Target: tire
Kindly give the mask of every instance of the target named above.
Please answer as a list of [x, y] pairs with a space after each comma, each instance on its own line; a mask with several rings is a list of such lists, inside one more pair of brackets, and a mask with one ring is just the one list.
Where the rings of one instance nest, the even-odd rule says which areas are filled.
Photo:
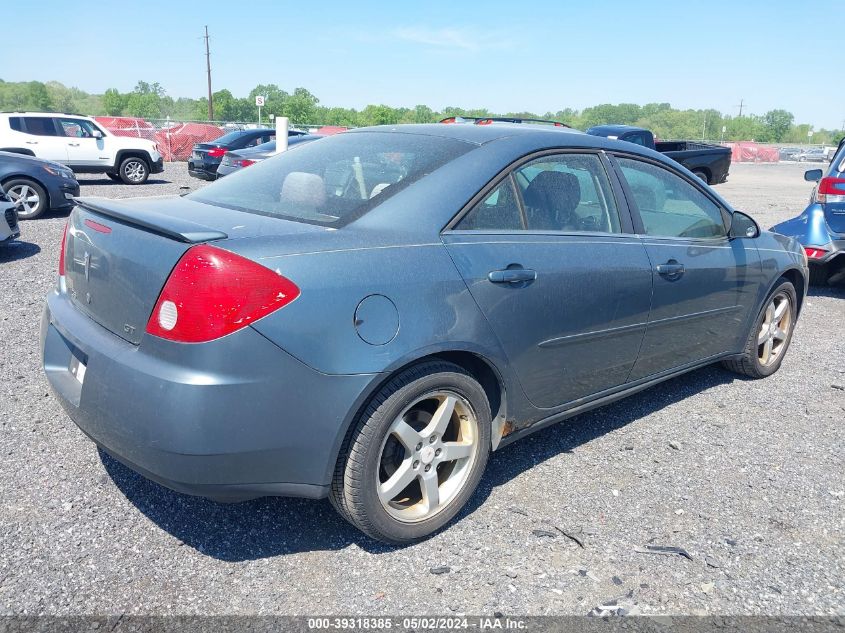
[[14, 178], [3, 183], [3, 188], [12, 200], [17, 203], [23, 198], [24, 202], [22, 206], [18, 206], [18, 215], [19, 219], [28, 220], [37, 218], [47, 211], [49, 207], [49, 198], [44, 188], [39, 184], [32, 180], [24, 178]]
[[330, 501], [343, 517], [372, 538], [391, 544], [403, 545], [428, 537], [448, 524], [458, 513], [476, 489], [488, 460], [491, 444], [491, 412], [485, 392], [476, 380], [461, 367], [444, 361], [431, 361], [414, 366], [397, 375], [380, 389], [363, 412], [342, 446], [332, 483]]
[[139, 185], [145, 183], [149, 177], [150, 171], [148, 163], [142, 158], [135, 156], [131, 156], [122, 160], [118, 173], [120, 178], [125, 184], [134, 185]]
[[700, 170], [696, 170], [692, 172], [695, 176], [705, 183], [709, 185], [709, 179], [705, 171]]
[[[774, 288], [767, 298], [749, 334], [742, 357], [738, 359], [723, 361], [723, 366], [736, 373], [757, 379], [772, 375], [778, 370], [789, 347], [796, 322], [797, 298], [795, 289], [791, 282], [785, 281]], [[777, 317], [777, 312], [782, 301], [787, 302], [786, 323], [783, 319], [784, 315]], [[771, 342], [768, 355], [765, 354], [765, 347]], [[780, 332], [782, 336], [776, 336], [775, 331]]]
[[113, 181], [118, 182], [123, 182], [123, 181], [120, 175], [116, 173], [110, 172], [106, 172], [106, 176]]
[[825, 265], [809, 265], [809, 284], [813, 286], [824, 286], [828, 285], [829, 273], [828, 267]]

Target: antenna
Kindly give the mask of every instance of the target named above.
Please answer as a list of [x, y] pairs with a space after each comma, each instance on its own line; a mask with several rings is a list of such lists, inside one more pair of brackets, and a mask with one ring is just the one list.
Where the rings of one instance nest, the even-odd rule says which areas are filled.
[[211, 76], [209, 40], [208, 28], [206, 24], [205, 29], [205, 37], [204, 35], [206, 49], [207, 67], [208, 98], [208, 120], [213, 121], [214, 119], [212, 97]]

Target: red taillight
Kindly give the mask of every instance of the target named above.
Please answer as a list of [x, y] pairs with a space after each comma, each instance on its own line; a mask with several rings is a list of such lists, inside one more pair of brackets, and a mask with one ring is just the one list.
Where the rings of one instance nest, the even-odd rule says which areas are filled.
[[489, 125], [493, 123], [493, 119], [481, 119], [477, 121], [476, 122], [477, 125]]
[[816, 194], [816, 201], [822, 203], [836, 203], [845, 202], [845, 178], [823, 177], [819, 183]]
[[818, 259], [822, 258], [826, 255], [828, 251], [824, 249], [813, 247], [809, 247], [805, 246], [804, 249], [808, 259]]
[[249, 159], [239, 159], [235, 161], [235, 165], [241, 167], [246, 167], [251, 165], [255, 163], [256, 161]]
[[174, 341], [192, 343], [209, 341], [229, 334], [249, 325], [270, 313], [294, 301], [301, 292], [292, 281], [261, 265], [228, 251], [209, 245], [199, 245], [188, 250], [179, 261], [165, 284], [147, 324], [146, 333]]
[[440, 123], [445, 124], [453, 124], [457, 121], [456, 117], [449, 117], [441, 120]]
[[220, 158], [225, 154], [227, 150], [224, 148], [212, 148], [212, 149], [208, 151], [208, 155], [212, 157], [219, 158]]
[[58, 273], [61, 278], [65, 275], [65, 261], [66, 245], [68, 229], [69, 220], [64, 227], [60, 250], [60, 254], [58, 268]]

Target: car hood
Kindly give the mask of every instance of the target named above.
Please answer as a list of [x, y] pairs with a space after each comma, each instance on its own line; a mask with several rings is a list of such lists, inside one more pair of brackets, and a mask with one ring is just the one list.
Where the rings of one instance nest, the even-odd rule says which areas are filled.
[[43, 166], [49, 166], [54, 169], [68, 170], [69, 168], [65, 165], [55, 162], [37, 158], [36, 157], [12, 152], [6, 152], [0, 151], [0, 160], [16, 161], [22, 164], [25, 163], [30, 163]]

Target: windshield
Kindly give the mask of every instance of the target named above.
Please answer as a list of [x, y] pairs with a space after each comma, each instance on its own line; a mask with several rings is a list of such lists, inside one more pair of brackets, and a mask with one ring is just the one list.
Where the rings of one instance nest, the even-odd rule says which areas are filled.
[[448, 138], [385, 132], [361, 132], [341, 134], [300, 145], [296, 151], [282, 153], [247, 169], [231, 175], [187, 196], [196, 201], [232, 209], [327, 226], [341, 226], [359, 217], [410, 184], [473, 148], [471, 144]]

